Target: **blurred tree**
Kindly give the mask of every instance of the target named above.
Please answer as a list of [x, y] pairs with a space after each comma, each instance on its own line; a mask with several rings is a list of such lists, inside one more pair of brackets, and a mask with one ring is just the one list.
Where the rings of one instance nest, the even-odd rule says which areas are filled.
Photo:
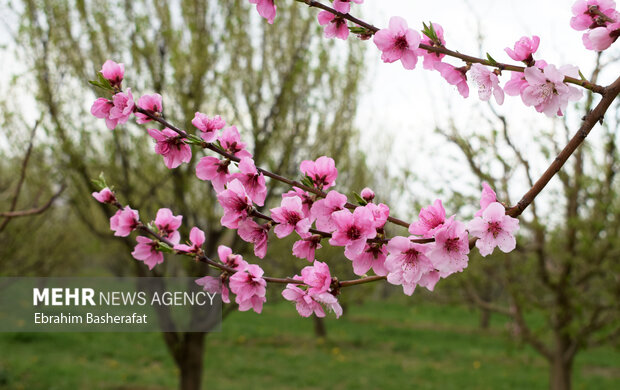
[[[520, 239], [516, 251], [509, 254], [497, 253], [486, 260], [472, 256], [468, 272], [460, 277], [470, 300], [483, 310], [483, 318], [494, 311], [514, 319], [513, 333], [544, 356], [550, 364], [550, 390], [570, 390], [573, 362], [577, 353], [584, 348], [617, 341], [620, 330], [620, 197], [620, 186], [616, 174], [619, 168], [617, 144], [619, 135], [618, 122], [619, 109], [617, 105], [609, 111], [596, 137], [578, 149], [567, 165], [558, 174], [558, 186], [533, 202], [521, 219]], [[494, 118], [488, 118], [493, 127], [490, 136], [481, 135], [479, 122], [474, 135], [454, 125], [439, 132], [460, 149], [471, 170], [480, 181], [488, 181], [497, 191], [499, 200], [511, 206], [510, 188], [524, 178], [531, 187], [536, 177], [536, 163], [540, 158], [531, 147], [526, 151], [519, 145], [508, 119], [491, 109]], [[573, 134], [565, 119], [562, 127], [536, 136], [533, 142], [547, 162]], [[590, 93], [580, 109], [587, 111], [592, 107], [593, 97]], [[596, 80], [601, 69], [599, 57], [591, 79]]]
[[[26, 0], [12, 4], [11, 11], [20, 22], [16, 35], [17, 55], [26, 70], [13, 81], [12, 87], [36, 97], [36, 107], [23, 107], [22, 116], [39, 109], [43, 114], [42, 127], [48, 137], [49, 163], [69, 184], [66, 196], [68, 210], [99, 237], [112, 237], [106, 230], [112, 210], [93, 201], [89, 193], [95, 190], [90, 180], [103, 171], [123, 201], [141, 210], [141, 215], [153, 216], [158, 208], [167, 206], [184, 217], [184, 238], [192, 225], [201, 226], [207, 235], [206, 253], [214, 257], [218, 245], [225, 244], [248, 253], [234, 232], [223, 230], [219, 223], [220, 214], [211, 186], [196, 179], [194, 173], [199, 151], [190, 163], [171, 171], [165, 168], [160, 157], [152, 153], [152, 143], [143, 127], [129, 125], [109, 131], [89, 114], [90, 103], [96, 97], [86, 84], [107, 58], [126, 64], [125, 88], [131, 87], [135, 95], [156, 92], [164, 96], [164, 113], [169, 120], [189, 130], [195, 111], [222, 115], [228, 123], [237, 125], [245, 142], [249, 143], [257, 164], [285, 175], [297, 176], [299, 161], [325, 154], [334, 156], [340, 171], [339, 190], [345, 190], [369, 179], [363, 155], [356, 150], [356, 132], [352, 124], [356, 110], [363, 55], [359, 44], [342, 45], [323, 39], [313, 13], [299, 6], [279, 5], [276, 26], [271, 28], [258, 18], [252, 5], [244, 1], [182, 0], [173, 2], [154, 0], [104, 2], [76, 0]], [[205, 333], [164, 333], [164, 339], [180, 371], [180, 389], [200, 389]], [[108, 253], [106, 266], [118, 273], [127, 272], [131, 260], [138, 276], [150, 275], [144, 266], [127, 256], [135, 243], [127, 238], [122, 252]], [[168, 261], [155, 270], [157, 274], [202, 276], [208, 272], [204, 265], [185, 261]], [[267, 268], [277, 264], [268, 259], [293, 262], [289, 247], [277, 252], [272, 249], [263, 265]], [[280, 193], [288, 189], [270, 182], [267, 207], [277, 201]], [[341, 255], [332, 262], [349, 262]]]

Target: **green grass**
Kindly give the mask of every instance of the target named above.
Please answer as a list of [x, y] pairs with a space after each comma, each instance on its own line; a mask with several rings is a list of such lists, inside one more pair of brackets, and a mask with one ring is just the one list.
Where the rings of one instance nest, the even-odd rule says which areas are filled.
[[[323, 389], [328, 388], [351, 389], [547, 389], [547, 363], [529, 347], [516, 344], [508, 334], [501, 318], [494, 318], [490, 330], [482, 331], [477, 326], [477, 313], [460, 307], [425, 304], [404, 306], [400, 304], [381, 302], [351, 307], [340, 320], [327, 320], [329, 338], [325, 340], [314, 338], [312, 320], [300, 318], [292, 305], [284, 303], [266, 306], [263, 315], [248, 313], [234, 313], [224, 323], [222, 332], [208, 335], [205, 353], [205, 389]], [[175, 389], [177, 371], [158, 333], [131, 334], [127, 333], [31, 333], [27, 334], [0, 334], [0, 389], [133, 389], [150, 390]], [[620, 352], [609, 347], [579, 353], [575, 366], [574, 389], [616, 389], [620, 380]]]

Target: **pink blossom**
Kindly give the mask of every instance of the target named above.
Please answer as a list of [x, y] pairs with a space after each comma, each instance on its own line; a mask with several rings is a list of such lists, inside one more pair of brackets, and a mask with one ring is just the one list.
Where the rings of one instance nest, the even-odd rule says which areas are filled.
[[206, 156], [201, 158], [196, 166], [196, 175], [199, 179], [211, 181], [214, 188], [217, 193], [223, 191], [230, 178], [232, 177], [229, 173], [228, 167], [230, 163], [228, 160], [221, 160], [212, 156]]
[[294, 231], [301, 235], [306, 234], [309, 230], [312, 222], [304, 216], [301, 197], [283, 197], [280, 207], [270, 209], [271, 215], [274, 221], [278, 223], [274, 228], [274, 232], [278, 238], [286, 237]]
[[135, 106], [130, 88], [128, 88], [126, 93], [121, 92], [117, 93], [113, 96], [113, 104], [114, 106], [110, 108], [109, 115], [109, 119], [112, 121], [116, 121], [117, 124], [123, 124], [127, 122], [129, 118], [132, 114]]
[[361, 192], [361, 196], [365, 201], [370, 203], [375, 197], [375, 193], [370, 188], [366, 187]]
[[190, 231], [189, 237], [190, 239], [191, 245], [178, 244], [174, 245], [174, 249], [178, 251], [197, 254], [201, 252], [201, 248], [205, 241], [205, 235], [203, 231], [196, 227], [193, 227]]
[[352, 1], [358, 4], [362, 4], [364, 0], [334, 0], [333, 3], [333, 8], [337, 11], [346, 14], [350, 12], [351, 2]]
[[427, 288], [429, 291], [433, 291], [436, 284], [439, 280], [440, 279], [440, 275], [438, 271], [434, 270], [432, 271], [427, 273], [423, 275], [417, 284], [420, 286]]
[[390, 211], [388, 206], [384, 204], [378, 204], [368, 203], [364, 208], [368, 209], [372, 213], [373, 217], [373, 224], [376, 230], [382, 230], [389, 217], [389, 213]]
[[311, 262], [315, 261], [315, 253], [316, 249], [320, 249], [322, 247], [320, 243], [321, 241], [321, 236], [317, 235], [309, 235], [311, 236], [302, 239], [295, 242], [292, 249], [293, 255], [299, 258], [304, 258]]
[[259, 15], [267, 20], [269, 24], [273, 24], [276, 14], [276, 10], [277, 8], [274, 3], [274, 0], [249, 0], [251, 4], [256, 4]]
[[[162, 96], [159, 94], [148, 94], [140, 97], [137, 104], [138, 107], [148, 112], [157, 116], [160, 116], [163, 110], [162, 101]], [[151, 118], [146, 115], [136, 111], [137, 123], [141, 124], [146, 123], [152, 120]]]
[[201, 131], [201, 138], [206, 142], [213, 142], [217, 137], [217, 131], [225, 127], [225, 121], [218, 115], [212, 118], [211, 118], [204, 114], [199, 112], [196, 112], [192, 123], [197, 129]]
[[[431, 70], [435, 69], [435, 64], [442, 61], [440, 60], [446, 55], [442, 53], [429, 52], [423, 49], [419, 49], [418, 54], [423, 56], [424, 59], [423, 66], [424, 69]], [[446, 42], [444, 38], [444, 31], [441, 25], [437, 23], [432, 23], [433, 28], [439, 40], [439, 42], [434, 41], [430, 38], [424, 34], [422, 34], [421, 43], [429, 46], [438, 47], [443, 47]]]
[[300, 170], [313, 181], [314, 187], [321, 189], [326, 189], [334, 185], [338, 174], [335, 164], [333, 159], [325, 156], [321, 156], [316, 161], [304, 160], [300, 165]]
[[294, 284], [287, 284], [286, 288], [282, 293], [283, 297], [287, 300], [295, 302], [298, 313], [303, 317], [308, 317], [314, 313], [319, 318], [325, 317], [325, 312], [322, 305], [324, 305], [334, 312], [338, 319], [342, 314], [342, 308], [339, 304], [337, 298], [329, 292], [325, 292], [320, 294], [309, 294], [307, 290], [303, 290]]
[[252, 202], [247, 194], [243, 185], [238, 179], [233, 179], [227, 186], [226, 190], [221, 191], [217, 196], [219, 202], [224, 209], [224, 214], [221, 219], [221, 224], [226, 227], [232, 229], [237, 229], [239, 222], [247, 218], [249, 210], [252, 210]]
[[471, 78], [478, 86], [479, 98], [483, 101], [488, 101], [492, 93], [498, 105], [503, 104], [504, 98], [504, 92], [499, 85], [499, 81], [497, 75], [489, 70], [486, 66], [478, 63], [473, 63], [468, 73]]
[[246, 144], [241, 141], [239, 132], [235, 126], [226, 127], [218, 139], [224, 150], [233, 155], [239, 158], [247, 157], [252, 158], [251, 153], [245, 150]]
[[614, 23], [604, 27], [597, 27], [583, 34], [582, 40], [586, 48], [590, 50], [601, 51], [605, 50], [611, 46], [616, 41], [620, 35], [620, 23]]
[[404, 69], [414, 69], [417, 62], [417, 57], [416, 50], [418, 49], [421, 38], [419, 33], [409, 28], [406, 21], [402, 17], [395, 16], [390, 19], [389, 24], [389, 28], [378, 31], [374, 36], [373, 40], [375, 44], [382, 52], [382, 60], [387, 63], [391, 63], [401, 59]]
[[574, 3], [572, 10], [573, 16], [570, 21], [570, 24], [572, 28], [578, 31], [595, 28], [601, 26], [606, 26], [606, 22], [598, 15], [593, 11], [596, 9], [617, 22], [618, 13], [615, 9], [615, 1], [611, 0], [579, 0]]
[[509, 57], [516, 61], [521, 61], [525, 62], [529, 64], [534, 61], [532, 57], [533, 53], [535, 53], [539, 47], [540, 39], [539, 37], [534, 35], [530, 38], [525, 36], [520, 38], [514, 45], [514, 50], [507, 47], [505, 50]]
[[316, 226], [318, 230], [329, 232], [335, 231], [337, 227], [332, 218], [333, 213], [340, 210], [344, 210], [344, 207], [347, 202], [347, 198], [346, 196], [335, 191], [330, 191], [325, 198], [317, 201], [313, 204], [310, 213], [313, 220], [316, 220]]
[[[511, 72], [511, 80], [505, 83], [504, 89], [505, 93], [511, 96], [517, 96], [522, 95], [523, 92], [529, 85], [523, 73], [524, 72]], [[544, 69], [547, 65], [546, 61], [542, 60], [536, 60], [534, 66], [540, 69]]]
[[336, 16], [332, 13], [328, 11], [321, 11], [318, 15], [318, 20], [320, 25], [325, 26], [324, 33], [325, 38], [333, 38], [335, 37], [343, 40], [347, 39], [349, 35], [349, 31], [347, 23], [345, 19]]
[[261, 259], [265, 257], [267, 249], [268, 237], [268, 233], [270, 228], [268, 224], [260, 225], [253, 220], [248, 218], [240, 222], [238, 226], [238, 235], [245, 241], [254, 244], [254, 254]]
[[534, 106], [538, 112], [544, 112], [547, 116], [552, 117], [556, 115], [562, 116], [568, 104], [568, 101], [575, 101], [580, 99], [582, 95], [582, 91], [575, 87], [569, 86], [563, 82], [565, 76], [579, 77], [578, 68], [569, 65], [563, 66], [559, 69], [552, 65], [547, 65], [543, 71], [536, 67], [529, 67], [524, 70], [524, 74], [529, 86], [523, 90], [522, 97], [523, 102], [529, 106]]
[[[364, 275], [372, 268], [376, 275], [383, 276], [387, 275], [387, 271], [385, 267], [385, 263], [387, 252], [384, 245], [366, 244], [363, 250], [350, 258], [346, 257], [352, 260], [353, 270], [356, 275]], [[347, 251], [345, 251], [345, 256], [347, 255]]]
[[259, 173], [252, 159], [248, 157], [243, 157], [238, 165], [241, 173], [235, 174], [234, 177], [240, 180], [244, 186], [248, 195], [249, 195], [253, 202], [259, 206], [263, 206], [266, 197], [267, 191], [265, 183], [265, 179], [262, 173]]
[[329, 242], [332, 246], [344, 246], [348, 255], [348, 259], [361, 252], [364, 248], [366, 241], [376, 237], [376, 232], [374, 218], [371, 211], [363, 207], [357, 207], [352, 214], [349, 210], [336, 211], [332, 215], [332, 220], [336, 225], [337, 228]]
[[284, 197], [298, 197], [302, 199], [302, 210], [305, 217], [309, 218], [311, 214], [311, 208], [314, 204], [314, 200], [312, 196], [307, 192], [297, 187], [293, 187], [293, 190], [287, 192], [281, 195]]
[[416, 286], [424, 275], [435, 270], [434, 266], [427, 255], [431, 246], [413, 243], [407, 237], [396, 236], [389, 241], [387, 245], [387, 249], [389, 253], [385, 262], [385, 267], [388, 271], [387, 278], [388, 282], [395, 285], [402, 285], [405, 295], [411, 295], [414, 291]]
[[173, 130], [167, 128], [161, 131], [154, 129], [146, 129], [150, 136], [156, 140], [155, 152], [163, 156], [165, 164], [169, 169], [173, 169], [184, 163], [190, 162], [192, 156], [191, 147], [185, 143], [181, 137]]
[[481, 216], [486, 208], [492, 203], [497, 202], [497, 197], [494, 191], [487, 182], [483, 182], [482, 185], [483, 188], [480, 201], [480, 209], [476, 212], [475, 217]]
[[450, 84], [456, 86], [460, 94], [466, 99], [469, 95], [469, 88], [467, 84], [467, 78], [465, 74], [466, 70], [465, 68], [457, 68], [450, 64], [441, 62], [437, 62], [435, 65], [435, 70], [439, 71], [443, 78]]
[[138, 211], [132, 209], [128, 206], [125, 206], [122, 210], [118, 210], [115, 215], [110, 218], [110, 230], [115, 231], [114, 236], [125, 237], [129, 235], [129, 234], [139, 226], [139, 215]]
[[163, 253], [162, 253], [157, 250], [158, 246], [158, 242], [142, 236], [138, 236], [136, 239], [138, 243], [135, 247], [131, 254], [136, 259], [144, 262], [149, 268], [149, 269], [153, 269], [155, 265], [163, 263], [164, 259]]
[[239, 311], [245, 311], [251, 308], [257, 313], [261, 313], [263, 304], [265, 302], [266, 286], [266, 282], [262, 277], [263, 271], [257, 264], [250, 264], [243, 270], [238, 271], [230, 277], [229, 282], [230, 291], [237, 295], [235, 300], [239, 307]]
[[414, 235], [421, 236], [425, 238], [429, 238], [433, 237], [437, 230], [441, 229], [445, 223], [446, 213], [444, 208], [440, 199], [436, 199], [433, 205], [421, 209], [419, 216], [419, 220], [413, 223], [409, 227], [409, 232]]
[[242, 271], [246, 269], [249, 264], [243, 259], [241, 255], [235, 254], [233, 253], [231, 248], [223, 245], [218, 246], [218, 256], [220, 260], [227, 266], [237, 271]]
[[162, 208], [158, 210], [155, 221], [155, 225], [163, 237], [168, 239], [174, 244], [178, 244], [180, 240], [180, 234], [178, 230], [182, 223], [183, 216], [174, 216], [169, 208]]
[[100, 71], [104, 78], [108, 80], [113, 87], [120, 88], [124, 75], [124, 63], [117, 63], [111, 60], [107, 60], [103, 65], [101, 71]]
[[330, 291], [330, 288], [332, 280], [329, 268], [327, 264], [316, 260], [312, 266], [309, 266], [302, 268], [301, 277], [303, 282], [309, 286], [308, 293], [311, 294], [319, 294]]
[[196, 284], [203, 287], [203, 290], [210, 293], [221, 293], [222, 288], [220, 279], [212, 276], [207, 276], [195, 280]]
[[496, 246], [502, 251], [507, 253], [513, 250], [516, 245], [514, 234], [519, 228], [519, 220], [505, 214], [505, 208], [500, 203], [494, 202], [489, 205], [484, 211], [482, 217], [475, 217], [468, 225], [468, 230], [474, 236], [480, 238], [475, 242], [482, 256], [490, 255]]
[[95, 199], [101, 203], [105, 203], [109, 204], [116, 203], [117, 200], [114, 193], [107, 187], [105, 187], [105, 188], [98, 192], [93, 192], [92, 195]]
[[456, 272], [460, 272], [467, 267], [469, 249], [468, 234], [463, 223], [451, 219], [446, 222], [444, 227], [435, 234], [435, 245], [428, 255], [435, 268], [438, 270], [441, 277], [445, 277]]
[[112, 130], [116, 127], [118, 123], [118, 119], [110, 119], [110, 112], [114, 105], [113, 101], [103, 98], [97, 98], [93, 103], [91, 107], [91, 113], [94, 117], [105, 119], [107, 127]]

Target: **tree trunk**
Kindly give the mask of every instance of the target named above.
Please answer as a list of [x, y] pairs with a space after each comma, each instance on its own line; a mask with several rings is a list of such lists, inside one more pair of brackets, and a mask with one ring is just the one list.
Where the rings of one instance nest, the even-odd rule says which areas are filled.
[[572, 363], [572, 358], [568, 361], [564, 359], [562, 355], [559, 356], [555, 355], [550, 363], [550, 390], [571, 390]]
[[315, 336], [318, 338], [323, 338], [327, 337], [327, 331], [325, 325], [324, 318], [320, 318], [316, 316], [312, 316], [313, 318], [314, 324], [314, 328]]
[[484, 309], [480, 309], [480, 320], [479, 325], [481, 329], [488, 329], [490, 325], [490, 322], [491, 314], [490, 310]]
[[185, 333], [180, 346], [180, 353], [176, 362], [180, 371], [179, 386], [179, 390], [201, 390], [201, 385], [203, 365], [203, 353], [204, 349], [205, 333]]

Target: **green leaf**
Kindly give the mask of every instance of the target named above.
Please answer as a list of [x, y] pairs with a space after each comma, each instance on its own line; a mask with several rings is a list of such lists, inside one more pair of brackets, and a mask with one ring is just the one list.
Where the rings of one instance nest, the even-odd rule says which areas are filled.
[[368, 202], [361, 197], [358, 193], [354, 192], [353, 194], [356, 200], [359, 205], [364, 206], [368, 204]]
[[489, 53], [486, 53], [487, 58], [490, 63], [490, 65], [495, 66], [499, 65], [497, 64], [499, 63], [495, 60], [494, 59]]
[[301, 179], [301, 183], [308, 187], [312, 187], [314, 186], [314, 182], [313, 181], [310, 177], [306, 175]]
[[175, 253], [175, 252], [172, 247], [171, 247], [165, 243], [160, 241], [158, 241], [158, 245], [157, 249], [162, 252], [169, 253]]

